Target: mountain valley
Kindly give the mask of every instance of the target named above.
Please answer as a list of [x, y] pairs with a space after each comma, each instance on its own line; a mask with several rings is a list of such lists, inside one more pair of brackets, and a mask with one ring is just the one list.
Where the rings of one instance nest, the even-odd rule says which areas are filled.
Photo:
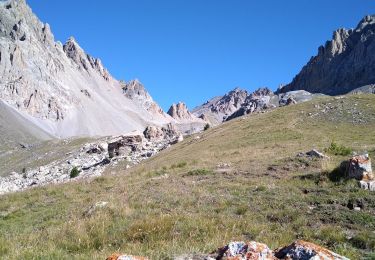
[[270, 260], [283, 259], [375, 259], [375, 179], [371, 164], [375, 157], [375, 43], [375, 15], [365, 16], [354, 29], [339, 29], [291, 82], [275, 91], [265, 86], [251, 91], [237, 87], [190, 110], [184, 101], [173, 103], [167, 111], [162, 109], [139, 79], [127, 81], [115, 79], [100, 60], [86, 53], [73, 36], [63, 44], [56, 41], [49, 25], [40, 21], [25, 0], [0, 0], [0, 259], [101, 259], [116, 260], [163, 259], [185, 260], [240, 259]]

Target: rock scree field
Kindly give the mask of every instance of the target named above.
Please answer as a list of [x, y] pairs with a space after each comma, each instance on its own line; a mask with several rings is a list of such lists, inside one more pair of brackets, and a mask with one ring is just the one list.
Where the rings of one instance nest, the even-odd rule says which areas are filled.
[[[34, 188], [23, 192], [7, 194], [0, 197], [0, 259], [105, 259], [114, 253], [139, 255], [152, 259], [173, 259], [185, 255], [191, 259], [195, 256], [210, 253], [232, 241], [256, 241], [267, 244], [271, 249], [280, 248], [300, 239], [318, 244], [350, 259], [375, 259], [375, 192], [359, 188], [357, 181], [347, 179], [344, 171], [339, 168], [341, 162], [348, 159], [353, 151], [359, 153], [368, 152], [371, 159], [375, 160], [375, 95], [348, 95], [337, 97], [321, 97], [308, 102], [279, 108], [238, 118], [189, 137], [130, 169], [126, 169], [125, 162], [120, 163], [100, 177], [75, 181], [64, 184]], [[330, 158], [319, 158], [300, 155], [314, 148]]]

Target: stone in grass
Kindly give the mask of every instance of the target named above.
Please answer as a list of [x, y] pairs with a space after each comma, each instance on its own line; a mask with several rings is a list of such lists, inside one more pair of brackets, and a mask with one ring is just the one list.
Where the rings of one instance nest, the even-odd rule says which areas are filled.
[[372, 171], [371, 160], [368, 154], [364, 154], [362, 155], [358, 155], [351, 158], [350, 157], [348, 168], [349, 166], [348, 173], [348, 177], [350, 178], [354, 178], [358, 180], [369, 181], [374, 179], [374, 176]]
[[102, 201], [103, 202], [98, 202], [95, 204], [89, 207], [83, 214], [84, 217], [88, 217], [92, 216], [95, 212], [96, 211], [99, 209], [106, 207], [108, 204], [108, 202]]
[[116, 253], [115, 253], [105, 259], [108, 260], [148, 260], [148, 258], [141, 257], [139, 256], [123, 255]]
[[278, 259], [294, 259], [298, 260], [313, 259], [325, 259], [346, 260], [350, 260], [343, 256], [337, 254], [325, 248], [315, 244], [301, 240], [297, 240], [290, 245], [280, 249], [281, 250], [276, 250], [275, 255]]
[[327, 156], [315, 149], [314, 149], [308, 152], [306, 152], [306, 155], [310, 157], [320, 158], [322, 159], [326, 159], [330, 157]]
[[216, 253], [215, 259], [263, 259], [272, 260], [277, 259], [273, 254], [273, 250], [269, 249], [267, 245], [253, 241], [245, 243], [246, 242], [231, 242], [227, 245], [217, 250]]
[[367, 190], [374, 191], [375, 191], [375, 181], [370, 181], [362, 180], [358, 182], [360, 183], [359, 184], [360, 188]]

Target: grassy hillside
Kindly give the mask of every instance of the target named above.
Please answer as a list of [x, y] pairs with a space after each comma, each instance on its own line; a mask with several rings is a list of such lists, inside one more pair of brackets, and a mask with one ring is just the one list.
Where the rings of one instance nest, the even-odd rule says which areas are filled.
[[[282, 108], [232, 121], [187, 139], [130, 170], [125, 170], [125, 165], [119, 165], [118, 169], [96, 179], [56, 186], [46, 187], [0, 197], [0, 258], [9, 259], [102, 259], [114, 252], [119, 252], [147, 256], [153, 259], [168, 259], [177, 254], [209, 252], [231, 240], [254, 240], [265, 243], [274, 248], [288, 244], [298, 238], [315, 242], [353, 259], [369, 258], [374, 257], [375, 245], [375, 193], [359, 189], [356, 182], [342, 179], [335, 169], [347, 156], [328, 153], [330, 160], [321, 160], [296, 157], [297, 153], [315, 149], [324, 150], [333, 142], [359, 152], [368, 151], [375, 160], [375, 94], [341, 98], [322, 98], [306, 103]], [[88, 214], [90, 206], [103, 201], [109, 204]], [[352, 210], [356, 206], [361, 206], [361, 211]]]

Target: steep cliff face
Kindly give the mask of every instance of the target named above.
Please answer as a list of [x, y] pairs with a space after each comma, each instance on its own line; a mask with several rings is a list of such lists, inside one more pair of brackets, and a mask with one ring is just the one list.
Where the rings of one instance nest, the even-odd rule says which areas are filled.
[[118, 134], [135, 130], [143, 130], [146, 125], [153, 124], [160, 125], [168, 123], [173, 119], [166, 117], [157, 104], [153, 102], [151, 96], [147, 97], [146, 106], [139, 105], [138, 101], [123, 94], [123, 85], [111, 76], [100, 60], [89, 55], [82, 49], [74, 38], [70, 38], [64, 45], [55, 41], [49, 25], [41, 22], [33, 13], [24, 0], [1, 0], [0, 8], [0, 99], [16, 109], [22, 116], [32, 116], [38, 127], [56, 137], [105, 135]]
[[334, 32], [332, 40], [326, 42], [325, 46], [319, 47], [318, 54], [310, 60], [306, 66], [304, 66], [300, 73], [294, 78], [292, 82], [281, 89], [280, 92], [285, 92], [293, 90], [305, 90], [314, 93], [322, 93], [332, 95], [345, 94], [357, 88], [375, 83], [375, 15], [364, 17], [355, 29], [340, 29]]

